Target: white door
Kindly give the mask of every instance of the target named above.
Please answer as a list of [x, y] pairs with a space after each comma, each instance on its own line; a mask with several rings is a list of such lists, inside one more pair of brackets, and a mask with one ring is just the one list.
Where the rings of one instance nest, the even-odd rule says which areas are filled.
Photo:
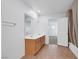
[[67, 46], [68, 46], [68, 19], [69, 18], [66, 17], [58, 19], [58, 43], [57, 41], [58, 45]]

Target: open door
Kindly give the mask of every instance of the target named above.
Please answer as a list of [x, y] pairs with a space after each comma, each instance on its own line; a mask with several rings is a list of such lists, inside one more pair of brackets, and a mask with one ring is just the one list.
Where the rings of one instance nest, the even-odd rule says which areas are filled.
[[58, 45], [64, 46], [67, 46], [68, 48], [68, 19], [69, 18], [66, 17], [58, 19], [58, 43], [57, 41]]

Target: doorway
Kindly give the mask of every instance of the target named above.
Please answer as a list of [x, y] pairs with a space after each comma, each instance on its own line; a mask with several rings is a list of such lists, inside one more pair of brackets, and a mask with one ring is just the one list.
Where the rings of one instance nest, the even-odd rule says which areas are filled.
[[48, 22], [48, 32], [49, 40], [49, 44], [57, 44], [57, 21], [52, 19], [49, 19]]
[[48, 20], [48, 34], [49, 40], [49, 44], [55, 44], [63, 46], [67, 46], [68, 48], [68, 17], [61, 17], [63, 18], [53, 19]]

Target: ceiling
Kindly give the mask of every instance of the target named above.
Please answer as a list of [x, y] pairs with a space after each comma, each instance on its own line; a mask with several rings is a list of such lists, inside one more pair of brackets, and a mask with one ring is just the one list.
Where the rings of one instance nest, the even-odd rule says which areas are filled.
[[30, 6], [33, 10], [37, 12], [37, 10], [40, 10], [40, 14], [43, 15], [49, 15], [53, 14], [66, 12], [69, 8], [70, 9], [73, 2], [73, 0], [24, 0], [24, 2]]

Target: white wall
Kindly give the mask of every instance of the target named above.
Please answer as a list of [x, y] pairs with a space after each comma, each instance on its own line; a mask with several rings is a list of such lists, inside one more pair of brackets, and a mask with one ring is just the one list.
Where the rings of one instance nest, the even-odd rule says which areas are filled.
[[[48, 35], [51, 36], [57, 36], [57, 28], [58, 24], [57, 26], [57, 20], [56, 22], [54, 21], [50, 21], [48, 25], [49, 26], [48, 29]], [[53, 27], [55, 28], [52, 28]]]
[[46, 35], [48, 31], [48, 20], [50, 19], [55, 20], [59, 18], [65, 17], [67, 15], [64, 13], [56, 13], [58, 14], [46, 15], [42, 15], [37, 19], [33, 21], [34, 34], [35, 33], [39, 33], [39, 34], [44, 32]]
[[25, 13], [29, 12], [30, 8], [24, 4], [22, 0], [2, 0], [2, 12], [1, 10], [2, 14], [2, 21], [4, 21], [15, 22], [16, 24], [16, 26], [15, 27], [3, 26], [2, 24], [2, 30], [1, 28], [2, 32], [2, 59], [20, 59], [20, 57], [24, 56], [24, 13]]
[[48, 30], [48, 18], [44, 16], [40, 16], [38, 20], [36, 21], [39, 23], [37, 23], [35, 31], [39, 34], [43, 34], [42, 33], [44, 34], [45, 32], [45, 35]]
[[61, 18], [66, 16], [66, 13], [64, 12], [59, 12], [61, 13], [57, 13], [49, 15], [45, 14], [47, 15], [40, 15], [46, 17], [49, 19], [56, 19]]
[[[56, 34], [57, 30], [55, 33], [54, 33], [52, 34], [48, 34], [49, 30], [48, 27], [49, 29], [49, 23], [55, 24], [54, 23], [56, 24], [58, 19], [59, 19], [66, 16], [66, 13], [55, 13], [57, 14], [45, 15], [44, 17], [42, 14], [39, 20], [40, 20], [40, 26], [42, 26], [41, 32], [44, 28], [46, 31], [45, 31], [47, 35], [50, 35], [55, 36], [53, 35], [55, 34], [56, 37], [57, 33]], [[49, 22], [50, 18], [52, 21]], [[42, 24], [41, 25], [41, 23], [42, 23]], [[45, 24], [45, 25], [44, 26], [44, 24]], [[47, 29], [46, 30], [46, 28], [47, 28]]]
[[33, 19], [32, 22], [32, 26], [31, 24], [32, 28], [33, 33], [31, 34], [35, 35], [33, 34], [38, 34], [39, 30], [38, 17], [37, 19]]

